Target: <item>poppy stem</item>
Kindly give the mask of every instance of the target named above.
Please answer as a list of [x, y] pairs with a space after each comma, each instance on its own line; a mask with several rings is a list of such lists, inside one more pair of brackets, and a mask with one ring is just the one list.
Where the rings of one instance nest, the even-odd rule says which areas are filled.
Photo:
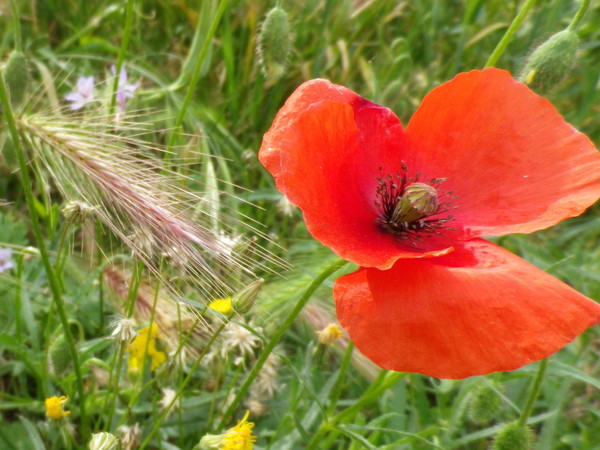
[[591, 0], [583, 0], [575, 16], [572, 20], [567, 29], [576, 31], [579, 27], [590, 5]]
[[506, 49], [511, 40], [531, 9], [533, 8], [537, 0], [527, 0], [513, 20], [509, 27], [489, 58], [484, 67], [485, 68], [494, 66], [498, 61]]
[[224, 414], [217, 428], [218, 429], [223, 429], [229, 419], [241, 401], [244, 397], [250, 386], [259, 373], [266, 360], [280, 340], [284, 333], [291, 325], [316, 290], [326, 279], [345, 265], [348, 262], [344, 260], [339, 260], [326, 268], [309, 286], [280, 326], [266, 345], [256, 362], [254, 366], [233, 400]]
[[542, 381], [544, 377], [547, 367], [548, 363], [548, 359], [546, 358], [541, 360], [538, 368], [538, 372], [534, 381], [528, 398], [525, 407], [524, 407], [518, 420], [518, 424], [525, 425], [528, 418], [531, 414], [535, 401], [536, 400], [540, 390]]

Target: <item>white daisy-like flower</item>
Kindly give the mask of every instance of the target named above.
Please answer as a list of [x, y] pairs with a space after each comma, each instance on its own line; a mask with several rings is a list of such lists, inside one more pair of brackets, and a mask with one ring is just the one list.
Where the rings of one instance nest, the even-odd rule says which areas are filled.
[[[257, 335], [250, 331], [245, 327], [236, 323], [230, 322], [222, 333], [223, 340], [222, 343], [221, 354], [224, 358], [232, 353], [242, 357], [254, 355], [254, 349], [259, 347], [261, 344], [261, 340]], [[262, 333], [262, 328], [255, 328], [255, 333]]]
[[[171, 415], [176, 410], [180, 408], [180, 397], [174, 402], [177, 395], [176, 391], [172, 389], [168, 388], [164, 388], [161, 390], [163, 395], [159, 403], [162, 410], [168, 410], [167, 417]], [[172, 402], [174, 404], [171, 406]]]
[[140, 443], [141, 439], [141, 429], [140, 424], [136, 423], [132, 426], [128, 426], [124, 425], [119, 427], [118, 431], [121, 436], [121, 443], [123, 450], [132, 450], [138, 447]]
[[128, 343], [134, 339], [137, 334], [135, 329], [136, 323], [135, 319], [122, 317], [113, 322], [114, 330], [111, 335], [111, 337], [121, 342]]

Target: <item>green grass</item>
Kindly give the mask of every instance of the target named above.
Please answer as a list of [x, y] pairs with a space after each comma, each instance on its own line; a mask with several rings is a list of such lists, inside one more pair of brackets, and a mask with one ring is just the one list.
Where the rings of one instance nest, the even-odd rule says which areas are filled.
[[[220, 0], [185, 1], [157, 0], [131, 2], [131, 34], [126, 36], [127, 2], [62, 0], [13, 1], [20, 11], [14, 21], [6, 4], [0, 20], [0, 46], [5, 57], [20, 45], [29, 62], [18, 83], [28, 78], [23, 105], [13, 105], [19, 128], [24, 118], [39, 117], [41, 125], [66, 127], [78, 147], [88, 142], [131, 150], [134, 157], [165, 175], [155, 183], [167, 200], [182, 200], [179, 211], [204, 228], [257, 240], [246, 244], [239, 262], [253, 272], [228, 273], [217, 259], [207, 256], [208, 266], [228, 279], [224, 286], [207, 285], [207, 274], [179, 270], [162, 253], [144, 248], [139, 237], [130, 238], [138, 247], [134, 256], [125, 241], [139, 228], [118, 210], [111, 212], [116, 229], [91, 219], [84, 225], [68, 223], [59, 212], [65, 201], [109, 199], [52, 146], [19, 129], [32, 181], [24, 186], [18, 162], [19, 150], [9, 132], [6, 107], [0, 119], [0, 247], [12, 247], [15, 267], [0, 274], [0, 448], [86, 448], [91, 432], [107, 431], [119, 435], [119, 426], [139, 423], [145, 448], [190, 449], [207, 433], [219, 434], [242, 418], [248, 406], [246, 395], [223, 416], [232, 400], [302, 295], [337, 257], [310, 237], [298, 209], [284, 214], [272, 179], [256, 159], [262, 136], [293, 89], [308, 78], [325, 77], [393, 110], [406, 124], [428, 90], [464, 71], [483, 68], [524, 2], [495, 0], [431, 1], [363, 0], [276, 2], [288, 12], [294, 43], [285, 74], [278, 80], [267, 80], [259, 67], [256, 45], [260, 24], [275, 2]], [[258, 448], [287, 449], [486, 449], [503, 425], [517, 419], [525, 405], [539, 362], [515, 371], [457, 381], [439, 380], [419, 375], [381, 372], [358, 357], [351, 346], [318, 347], [314, 318], [334, 320], [331, 276], [315, 289], [310, 302], [274, 349], [278, 392], [263, 397], [264, 413], [251, 408]], [[593, 328], [552, 357], [529, 421], [540, 449], [600, 449], [600, 402], [599, 331]], [[600, 300], [600, 231], [597, 205], [583, 216], [534, 235], [497, 237], [496, 242], [564, 281], [591, 298]], [[600, 6], [593, 1], [579, 31], [581, 44], [575, 68], [548, 97], [567, 120], [599, 144]], [[495, 65], [518, 76], [533, 48], [568, 25], [578, 9], [579, 1], [537, 1]], [[167, 363], [155, 372], [127, 373], [127, 352], [110, 338], [113, 315], [126, 312], [137, 297], [136, 317], [140, 326], [156, 320], [171, 333], [156, 345], [169, 354]], [[226, 317], [206, 310], [206, 301], [238, 291], [257, 276], [266, 280], [252, 312], [231, 318], [255, 338], [252, 349], [236, 362], [235, 353], [210, 355]], [[113, 84], [109, 71], [121, 53], [131, 81], [141, 83], [126, 108], [133, 125], [114, 128], [107, 115]], [[78, 77], [95, 75], [99, 102], [78, 116], [67, 109], [64, 95], [73, 91]], [[501, 405], [490, 420], [477, 424], [467, 413], [473, 395], [483, 385], [493, 386]], [[44, 398], [67, 395], [70, 415], [56, 422], [45, 417]], [[167, 417], [160, 405], [164, 387], [182, 391], [180, 408]], [[120, 291], [104, 281], [103, 270], [114, 265], [123, 284]], [[75, 372], [69, 344], [71, 334], [79, 361]], [[186, 341], [184, 365], [172, 357]], [[197, 356], [207, 353], [212, 357], [210, 364]], [[59, 313], [64, 303], [64, 323]]]

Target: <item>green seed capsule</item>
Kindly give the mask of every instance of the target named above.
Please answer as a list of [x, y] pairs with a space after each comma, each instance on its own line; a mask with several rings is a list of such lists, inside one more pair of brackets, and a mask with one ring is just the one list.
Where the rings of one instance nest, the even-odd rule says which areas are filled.
[[274, 81], [282, 77], [285, 73], [287, 68], [289, 56], [291, 52], [293, 39], [287, 15], [285, 11], [279, 7], [274, 7], [267, 15], [265, 20], [262, 25], [260, 33], [258, 37], [258, 45], [257, 50], [261, 67], [263, 72], [267, 79]]
[[579, 43], [579, 39], [575, 31], [567, 29], [552, 36], [543, 44], [535, 50], [529, 58], [521, 76], [521, 81], [526, 84], [537, 93], [544, 94], [549, 92], [557, 86], [569, 73], [575, 61]]

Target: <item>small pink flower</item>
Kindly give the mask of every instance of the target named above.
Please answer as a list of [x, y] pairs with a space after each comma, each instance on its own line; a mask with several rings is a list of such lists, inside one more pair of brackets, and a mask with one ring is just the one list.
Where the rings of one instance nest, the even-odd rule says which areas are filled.
[[94, 79], [93, 75], [88, 77], [79, 77], [77, 83], [77, 91], [67, 94], [65, 97], [66, 100], [73, 103], [69, 106], [71, 110], [79, 110], [88, 103], [92, 102], [94, 99], [94, 94], [93, 90], [94, 86]]

